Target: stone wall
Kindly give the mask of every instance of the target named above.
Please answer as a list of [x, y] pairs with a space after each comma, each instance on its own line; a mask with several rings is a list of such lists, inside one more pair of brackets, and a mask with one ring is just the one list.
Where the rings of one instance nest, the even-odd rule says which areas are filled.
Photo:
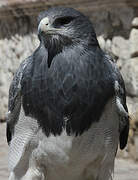
[[115, 35], [110, 39], [106, 38], [105, 40], [104, 35], [102, 35], [98, 37], [101, 47], [113, 57], [114, 57], [124, 79], [126, 87], [127, 97], [127, 102], [130, 114], [131, 114], [135, 113], [138, 109], [138, 17], [136, 17], [132, 20], [131, 25], [131, 29], [127, 39], [124, 36], [120, 35]]
[[[15, 72], [21, 61], [31, 54], [38, 45], [39, 42], [37, 38], [37, 16], [39, 12], [52, 6], [60, 6], [58, 5], [73, 7], [81, 11], [91, 19], [96, 30], [99, 42], [102, 48], [107, 52], [115, 59], [120, 70], [124, 78], [126, 84], [127, 98], [127, 102], [129, 109], [130, 114], [137, 114], [136, 112], [138, 108], [138, 19], [135, 17], [138, 17], [138, 0], [84, 0], [65, 0], [67, 1], [59, 0], [3, 0], [5, 1], [0, 0], [0, 68], [0, 120], [5, 120], [5, 113], [7, 112], [8, 92], [9, 86], [11, 82], [13, 75]], [[137, 117], [134, 122], [133, 125], [137, 121]]]
[[27, 57], [32, 53], [37, 46], [38, 42], [36, 34], [30, 33], [30, 34], [22, 36], [21, 36], [17, 34], [9, 39], [5, 38], [4, 39], [0, 39], [0, 103], [0, 121], [6, 120], [5, 119], [5, 115], [7, 111], [8, 96], [8, 92], [10, 84], [12, 80], [14, 74], [20, 63]]
[[98, 38], [102, 48], [103, 49], [110, 54], [115, 59], [118, 66], [125, 82], [126, 89], [127, 95], [127, 103], [129, 111], [130, 117], [130, 127], [128, 144], [127, 151], [119, 152], [118, 155], [122, 157], [131, 157], [136, 160], [138, 160], [138, 17], [135, 17], [132, 21], [131, 25], [131, 29], [128, 38], [125, 38], [125, 37], [121, 35], [113, 36], [112, 39], [105, 39], [103, 35], [99, 36]]

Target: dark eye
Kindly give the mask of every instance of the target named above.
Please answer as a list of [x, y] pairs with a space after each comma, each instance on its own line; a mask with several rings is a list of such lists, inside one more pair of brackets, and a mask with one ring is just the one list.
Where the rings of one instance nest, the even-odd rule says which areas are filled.
[[74, 17], [69, 16], [67, 17], [61, 17], [56, 19], [53, 24], [54, 24], [55, 27], [58, 27], [63, 26], [70, 23], [72, 20], [73, 22]]

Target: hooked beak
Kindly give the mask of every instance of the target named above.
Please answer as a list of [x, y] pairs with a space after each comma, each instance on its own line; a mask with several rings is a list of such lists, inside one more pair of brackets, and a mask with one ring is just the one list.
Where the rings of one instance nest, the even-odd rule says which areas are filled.
[[38, 32], [41, 33], [43, 32], [49, 34], [55, 34], [58, 30], [62, 30], [58, 28], [54, 28], [51, 24], [48, 17], [46, 17], [42, 19], [39, 24], [38, 28]]
[[38, 31], [39, 33], [44, 32], [49, 32], [47, 31], [51, 30], [51, 26], [48, 18], [46, 17], [44, 18], [40, 21], [38, 28]]

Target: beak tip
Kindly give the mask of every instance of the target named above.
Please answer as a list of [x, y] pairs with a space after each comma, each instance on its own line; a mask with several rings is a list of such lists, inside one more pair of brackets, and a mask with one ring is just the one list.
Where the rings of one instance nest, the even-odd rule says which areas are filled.
[[42, 19], [39, 24], [38, 28], [38, 32], [41, 33], [45, 31], [46, 29], [47, 24], [49, 24], [49, 20], [48, 17], [46, 17]]

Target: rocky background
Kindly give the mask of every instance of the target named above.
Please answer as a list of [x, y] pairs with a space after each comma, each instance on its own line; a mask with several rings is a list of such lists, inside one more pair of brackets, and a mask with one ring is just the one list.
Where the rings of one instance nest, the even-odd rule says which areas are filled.
[[31, 54], [37, 46], [38, 46], [39, 42], [37, 38], [37, 16], [39, 12], [52, 6], [57, 6], [61, 5], [64, 6], [73, 7], [79, 10], [89, 17], [92, 21], [96, 31], [101, 48], [112, 56], [116, 62], [122, 74], [125, 81], [127, 94], [127, 102], [130, 114], [131, 120], [130, 124], [131, 124], [129, 143], [127, 149], [122, 153], [118, 154], [124, 157], [132, 156], [135, 160], [138, 159], [138, 135], [137, 131], [138, 127], [138, 1], [136, 0], [67, 0], [66, 1], [60, 0], [0, 0], [0, 103], [0, 121], [5, 121], [5, 113], [7, 112], [8, 94], [8, 90], [13, 76], [21, 61]]

